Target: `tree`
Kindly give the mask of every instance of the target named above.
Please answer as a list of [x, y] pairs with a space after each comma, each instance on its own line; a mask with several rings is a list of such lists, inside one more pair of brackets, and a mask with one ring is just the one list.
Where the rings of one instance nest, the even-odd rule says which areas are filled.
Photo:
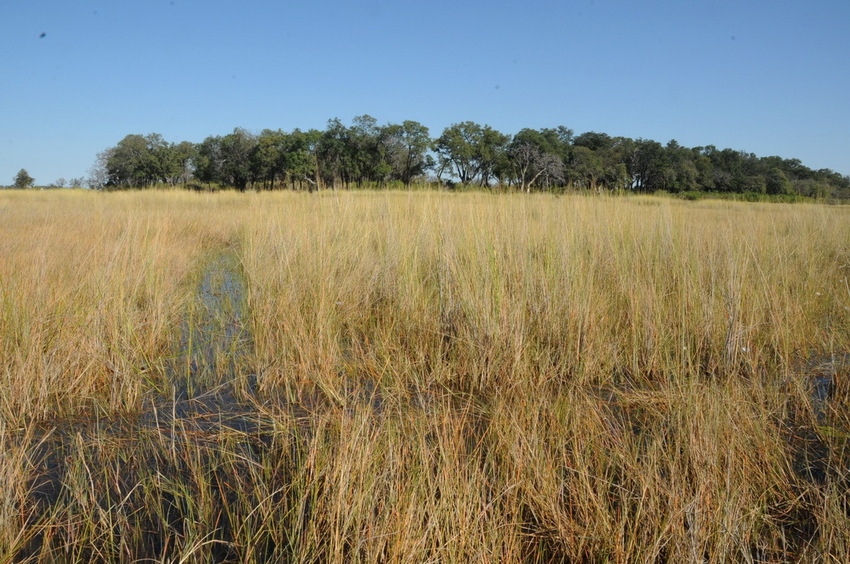
[[557, 154], [559, 148], [547, 139], [545, 131], [539, 131], [528, 129], [524, 129], [515, 135], [508, 149], [509, 159], [513, 166], [514, 176], [519, 182], [521, 191], [530, 192], [531, 188], [538, 182], [544, 187], [548, 187], [552, 184], [564, 182], [564, 166], [562, 158]]
[[791, 183], [784, 172], [778, 168], [774, 168], [768, 172], [766, 180], [766, 191], [770, 194], [781, 195], [790, 194], [794, 191]]
[[151, 176], [155, 180], [151, 183], [164, 182], [172, 186], [176, 185], [180, 180], [183, 174], [184, 161], [189, 159], [178, 153], [177, 146], [167, 142], [158, 134], [152, 134], [147, 137], [151, 153], [152, 165]]
[[144, 136], [137, 134], [131, 134], [124, 137], [109, 153], [106, 162], [107, 185], [115, 187], [122, 186], [142, 187], [152, 182], [152, 176], [156, 167], [147, 141]]
[[705, 152], [702, 146], [691, 149], [693, 156], [693, 161], [696, 171], [696, 177], [697, 189], [702, 190], [711, 191], [715, 190], [714, 175], [714, 170], [712, 162]]
[[386, 147], [383, 142], [384, 129], [377, 125], [377, 120], [367, 114], [360, 116], [356, 116], [353, 120], [353, 124], [348, 133], [349, 146], [348, 151], [354, 179], [358, 185], [368, 182], [383, 183], [393, 170], [386, 158]]
[[16, 175], [13, 180], [13, 184], [14, 188], [19, 189], [24, 189], [32, 187], [34, 185], [35, 181], [29, 174], [26, 170], [22, 168]]
[[315, 146], [317, 165], [324, 183], [334, 187], [340, 184], [346, 189], [354, 182], [359, 186], [366, 182], [383, 183], [392, 172], [387, 156], [387, 147], [383, 144], [384, 128], [378, 126], [376, 119], [368, 115], [354, 117], [352, 127], [345, 127], [339, 118], [331, 119]]
[[280, 167], [287, 178], [291, 187], [301, 189], [306, 181], [310, 193], [319, 187], [320, 180], [316, 152], [322, 134], [319, 130], [312, 129], [305, 132], [296, 129], [291, 133], [285, 136], [281, 150], [281, 160]]
[[[259, 136], [238, 128], [226, 136], [210, 136], [201, 143], [167, 143], [160, 134], [127, 135], [115, 146], [100, 153], [87, 181], [92, 188], [148, 187], [157, 183], [187, 184], [190, 179], [246, 190], [249, 186], [260, 189], [341, 187], [382, 185], [388, 181], [403, 182], [407, 187], [431, 169], [438, 182], [473, 184], [489, 186], [493, 183], [512, 185], [525, 192], [569, 186], [591, 190], [680, 191], [705, 190], [731, 193], [747, 191], [850, 199], [850, 178], [828, 169], [812, 170], [797, 160], [777, 156], [761, 157], [744, 151], [707, 146], [687, 148], [672, 140], [665, 145], [652, 140], [615, 137], [592, 131], [575, 136], [567, 127], [523, 129], [512, 137], [487, 126], [468, 121], [447, 126], [438, 139], [430, 139], [428, 128], [416, 121], [381, 125], [370, 115], [360, 115], [347, 127], [337, 118], [329, 120], [325, 130], [300, 131], [264, 130]], [[25, 178], [15, 179], [15, 185], [29, 186], [34, 182]], [[76, 186], [81, 180], [72, 178], [69, 185]], [[60, 178], [55, 185], [66, 184]]]
[[462, 184], [468, 184], [479, 174], [480, 165], [476, 157], [476, 147], [479, 143], [483, 135], [481, 126], [470, 121], [448, 126], [436, 141], [435, 147], [441, 161], [450, 166]]
[[175, 163], [174, 171], [178, 174], [175, 183], [179, 181], [185, 186], [192, 176], [192, 162], [196, 155], [196, 147], [192, 142], [184, 141], [180, 143], [172, 146], [173, 156]]
[[595, 152], [611, 147], [613, 143], [613, 141], [611, 137], [604, 133], [590, 132], [585, 132], [573, 139], [573, 145], [578, 146], [585, 147]]
[[664, 156], [664, 147], [657, 141], [638, 139], [634, 143], [626, 162], [628, 176], [632, 182], [632, 186], [636, 191], [649, 192], [664, 189], [665, 181], [665, 171], [667, 167]]
[[257, 138], [246, 130], [241, 128], [235, 128], [233, 132], [221, 138], [220, 145], [222, 161], [221, 173], [223, 180], [226, 184], [244, 192], [252, 179], [251, 170], [251, 154], [257, 143]]
[[107, 163], [115, 148], [109, 148], [97, 154], [95, 162], [88, 172], [89, 174], [86, 183], [90, 189], [99, 190], [106, 189], [109, 178], [107, 171]]
[[183, 162], [174, 145], [166, 142], [160, 134], [152, 133], [147, 135], [131, 134], [124, 137], [117, 145], [106, 152], [105, 167], [106, 180], [105, 185], [113, 187], [125, 187], [142, 188], [152, 186], [163, 181], [174, 185], [183, 173]]
[[280, 130], [274, 131], [266, 129], [261, 132], [253, 149], [250, 157], [252, 174], [255, 179], [262, 183], [262, 187], [268, 190], [273, 189], [277, 179], [283, 176], [283, 154], [284, 146], [287, 135]]
[[392, 168], [392, 174], [394, 178], [400, 180], [408, 187], [411, 183], [412, 179], [423, 174], [433, 163], [428, 151], [432, 143], [429, 134], [429, 128], [415, 121], [406, 120], [400, 125], [387, 125], [383, 131], [382, 140], [387, 160]]
[[477, 156], [480, 168], [479, 176], [481, 186], [489, 186], [491, 177], [495, 175], [500, 168], [507, 168], [507, 148], [510, 138], [508, 135], [503, 134], [489, 126], [485, 125], [482, 132], [483, 133], [481, 141], [478, 147]]
[[435, 143], [435, 147], [444, 168], [453, 168], [455, 174], [463, 185], [471, 183], [476, 179], [483, 186], [487, 186], [501, 160], [505, 158], [509, 137], [497, 131], [486, 125], [482, 126], [470, 121], [454, 124], [446, 128]]
[[665, 158], [665, 169], [667, 184], [664, 189], [674, 192], [691, 191], [699, 188], [699, 171], [694, 160], [694, 156], [692, 151], [678, 144], [677, 140], [670, 140], [667, 145], [664, 152]]
[[596, 152], [584, 145], [574, 147], [569, 164], [567, 173], [574, 187], [590, 190], [596, 190], [599, 188], [598, 183], [604, 172], [603, 164]]
[[195, 147], [195, 153], [193, 159], [195, 178], [202, 182], [209, 184], [223, 182], [222, 174], [223, 160], [221, 145], [221, 136], [209, 136]]
[[346, 188], [352, 177], [351, 153], [351, 143], [349, 137], [349, 130], [343, 124], [339, 118], [335, 118], [328, 121], [327, 128], [322, 133], [317, 145], [316, 150], [322, 182], [335, 188], [339, 181]]

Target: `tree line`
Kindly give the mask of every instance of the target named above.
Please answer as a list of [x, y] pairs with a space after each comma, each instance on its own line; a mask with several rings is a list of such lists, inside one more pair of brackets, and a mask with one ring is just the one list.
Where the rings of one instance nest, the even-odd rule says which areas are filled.
[[604, 133], [588, 132], [577, 135], [567, 127], [523, 129], [512, 136], [470, 121], [449, 125], [434, 139], [426, 126], [416, 121], [381, 125], [372, 116], [362, 115], [346, 125], [337, 118], [329, 120], [325, 130], [264, 130], [257, 135], [239, 127], [226, 135], [210, 136], [199, 143], [170, 143], [157, 133], [128, 135], [116, 145], [99, 154], [90, 180], [93, 187], [109, 189], [142, 188], [163, 184], [265, 190], [288, 189], [299, 190], [399, 186], [430, 182], [451, 187], [460, 185], [497, 186], [526, 192], [576, 190], [602, 191], [747, 193], [842, 198], [850, 198], [850, 178], [828, 169], [812, 170], [797, 160], [774, 156], [762, 157], [743, 151], [706, 146], [687, 148], [672, 140], [665, 145], [653, 140], [613, 137]]
[[[14, 177], [10, 187], [14, 189], [27, 189], [35, 187], [36, 181], [27, 170], [22, 168]], [[81, 188], [87, 183], [83, 177], [73, 178], [69, 181], [62, 177], [48, 184], [40, 186], [42, 188], [63, 188], [67, 187], [74, 188]]]

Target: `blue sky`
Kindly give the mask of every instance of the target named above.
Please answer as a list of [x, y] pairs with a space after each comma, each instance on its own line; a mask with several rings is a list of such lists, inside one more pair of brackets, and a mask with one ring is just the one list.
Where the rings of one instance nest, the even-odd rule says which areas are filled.
[[579, 133], [591, 131], [693, 146], [708, 145], [801, 160], [805, 165], [850, 174], [850, 3], [846, 0], [705, 0], [653, 1], [629, 0], [521, 1], [435, 0], [429, 2], [387, 1], [133, 0], [3, 0], [0, 7], [0, 184], [10, 184], [19, 168], [26, 168], [39, 184], [86, 175], [98, 154], [131, 133], [160, 133], [169, 141], [198, 141], [243, 127], [249, 130], [324, 128], [328, 119], [338, 117], [348, 124], [355, 115], [370, 114], [382, 123], [418, 120], [436, 136], [451, 123], [471, 120], [511, 134], [521, 129], [564, 125]]

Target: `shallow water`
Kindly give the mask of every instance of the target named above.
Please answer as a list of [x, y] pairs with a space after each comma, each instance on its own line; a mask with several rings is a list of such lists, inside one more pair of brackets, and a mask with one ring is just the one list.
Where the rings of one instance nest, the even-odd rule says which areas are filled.
[[191, 305], [181, 328], [181, 337], [172, 361], [167, 368], [167, 374], [173, 386], [173, 398], [187, 399], [211, 393], [240, 379], [252, 390], [255, 386], [255, 376], [250, 368], [253, 348], [253, 340], [246, 319], [246, 297], [245, 284], [240, 271], [237, 257], [232, 253], [221, 253], [208, 262], [203, 271], [195, 299]]
[[809, 378], [809, 394], [812, 404], [812, 408], [818, 422], [822, 423], [825, 419], [827, 410], [835, 389], [835, 380], [838, 373], [850, 369], [850, 353], [828, 355], [814, 355], [807, 359], [797, 370]]
[[[256, 377], [252, 368], [253, 342], [247, 318], [246, 292], [237, 257], [233, 252], [223, 252], [206, 263], [200, 276], [196, 294], [188, 309], [172, 353], [164, 363], [166, 385], [155, 389], [144, 401], [139, 412], [113, 414], [107, 417], [83, 415], [44, 422], [29, 435], [16, 438], [30, 461], [27, 511], [35, 522], [54, 512], [68, 510], [78, 492], [74, 484], [79, 460], [88, 460], [99, 465], [114, 463], [117, 482], [96, 484], [102, 477], [95, 470], [90, 473], [94, 495], [129, 496], [147, 476], [163, 476], [175, 483], [191, 483], [192, 479], [180, 465], [182, 461], [195, 460], [202, 466], [213, 468], [221, 465], [221, 444], [237, 445], [241, 459], [248, 463], [271, 455], [268, 450], [274, 440], [275, 422], [263, 413], [255, 399]], [[38, 534], [21, 554], [35, 554], [45, 539]], [[135, 503], [144, 504], [143, 487]], [[222, 503], [230, 494], [222, 489]]]

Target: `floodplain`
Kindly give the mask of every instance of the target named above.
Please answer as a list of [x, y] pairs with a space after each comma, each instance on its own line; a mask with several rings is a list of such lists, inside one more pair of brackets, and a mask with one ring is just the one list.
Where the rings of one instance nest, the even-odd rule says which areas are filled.
[[158, 191], [103, 193], [72, 191], [0, 193], [0, 561], [597, 562], [728, 562], [843, 561], [850, 549], [850, 211], [842, 206], [673, 200], [653, 197], [433, 192], [201, 193]]

